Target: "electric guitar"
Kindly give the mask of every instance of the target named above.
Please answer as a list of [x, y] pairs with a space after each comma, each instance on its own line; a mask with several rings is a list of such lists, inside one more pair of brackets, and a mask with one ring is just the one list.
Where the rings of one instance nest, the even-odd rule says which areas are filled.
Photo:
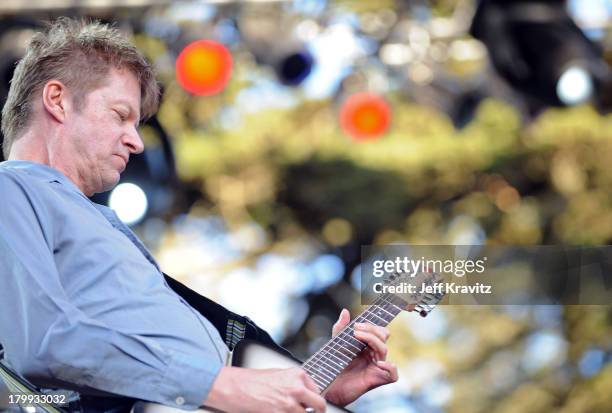
[[[401, 295], [387, 293], [380, 294], [377, 300], [354, 319], [342, 330], [328, 341], [324, 346], [303, 363], [279, 353], [275, 350], [249, 340], [240, 341], [232, 352], [231, 365], [237, 367], [260, 369], [301, 367], [310, 376], [320, 389], [320, 393], [324, 393], [345, 368], [365, 349], [366, 345], [354, 337], [354, 326], [356, 322], [374, 324], [378, 326], [386, 326], [410, 304], [415, 304], [415, 309], [422, 317], [426, 317], [443, 297], [444, 294], [417, 293]], [[134, 409], [134, 413], [184, 413], [183, 410], [152, 403], [138, 402]], [[441, 283], [441, 277], [434, 273], [420, 273], [410, 279], [410, 283], [419, 287], [423, 284], [432, 285]], [[382, 283], [396, 285], [404, 278], [404, 274], [394, 274]], [[334, 405], [328, 402], [325, 412], [332, 413], [350, 412], [343, 408]], [[204, 408], [194, 411], [198, 413], [209, 413], [220, 412], [215, 409]]]

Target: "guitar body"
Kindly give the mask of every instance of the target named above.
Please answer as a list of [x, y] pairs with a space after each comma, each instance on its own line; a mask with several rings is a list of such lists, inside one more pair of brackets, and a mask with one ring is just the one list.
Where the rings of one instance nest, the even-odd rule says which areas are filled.
[[[238, 343], [232, 354], [231, 366], [258, 369], [285, 368], [300, 367], [302, 363], [299, 361], [288, 357], [268, 347], [249, 340], [244, 340]], [[158, 404], [138, 402], [132, 411], [135, 413], [183, 413], [186, 411]], [[351, 413], [347, 410], [336, 406], [327, 402], [326, 413]], [[207, 409], [203, 408], [195, 411], [195, 413], [217, 413], [220, 411], [213, 409]]]

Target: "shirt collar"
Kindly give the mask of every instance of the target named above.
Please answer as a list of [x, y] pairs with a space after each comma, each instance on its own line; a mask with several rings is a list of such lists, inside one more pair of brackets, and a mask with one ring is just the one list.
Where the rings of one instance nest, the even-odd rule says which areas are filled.
[[39, 178], [51, 183], [56, 182], [78, 192], [84, 196], [83, 192], [71, 180], [58, 170], [47, 165], [25, 160], [8, 160], [0, 163], [0, 167], [16, 169], [22, 169], [31, 175]]

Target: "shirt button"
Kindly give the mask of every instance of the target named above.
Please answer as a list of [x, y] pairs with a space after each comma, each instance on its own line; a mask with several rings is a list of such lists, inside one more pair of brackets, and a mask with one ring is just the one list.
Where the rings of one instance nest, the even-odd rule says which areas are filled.
[[175, 401], [177, 405], [181, 406], [181, 404], [182, 406], [185, 402], [184, 398], [179, 396], [180, 397], [177, 397]]

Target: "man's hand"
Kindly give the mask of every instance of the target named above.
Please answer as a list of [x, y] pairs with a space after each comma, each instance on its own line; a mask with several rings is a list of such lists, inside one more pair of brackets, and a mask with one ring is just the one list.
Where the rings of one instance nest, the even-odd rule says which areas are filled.
[[320, 396], [318, 387], [302, 368], [258, 370], [234, 367], [223, 367], [213, 384], [204, 405], [218, 409], [228, 413], [240, 412], [245, 413], [275, 412], [282, 413], [304, 413], [306, 407], [311, 407], [318, 413], [325, 412], [325, 400]]
[[[326, 394], [326, 399], [340, 406], [345, 406], [358, 398], [364, 393], [379, 386], [397, 381], [398, 377], [397, 367], [386, 361], [387, 351], [386, 341], [389, 337], [389, 329], [368, 323], [355, 323], [355, 338], [368, 345], [360, 355], [348, 365], [333, 383]], [[332, 331], [333, 336], [339, 333], [350, 321], [349, 310], [343, 309], [338, 320], [334, 325]]]

